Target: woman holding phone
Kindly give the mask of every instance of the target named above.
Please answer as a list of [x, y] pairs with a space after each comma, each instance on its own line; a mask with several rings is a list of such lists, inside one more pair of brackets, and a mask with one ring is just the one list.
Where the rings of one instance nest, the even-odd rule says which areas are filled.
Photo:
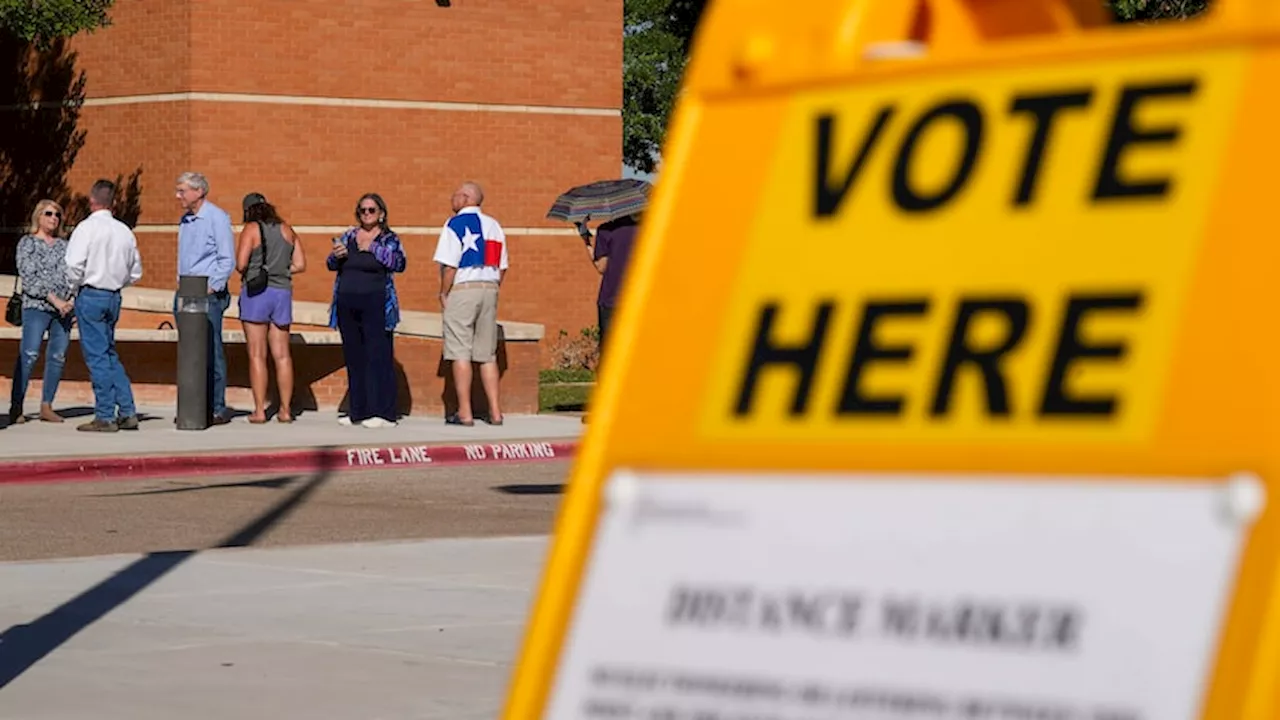
[[367, 193], [359, 199], [355, 212], [357, 225], [333, 240], [333, 250], [325, 264], [336, 274], [329, 323], [341, 333], [344, 358], [348, 376], [348, 415], [339, 418], [340, 424], [377, 428], [397, 425], [397, 384], [394, 366], [393, 333], [399, 321], [399, 307], [393, 275], [405, 270], [406, 260], [399, 237], [389, 228], [387, 206], [379, 194]]

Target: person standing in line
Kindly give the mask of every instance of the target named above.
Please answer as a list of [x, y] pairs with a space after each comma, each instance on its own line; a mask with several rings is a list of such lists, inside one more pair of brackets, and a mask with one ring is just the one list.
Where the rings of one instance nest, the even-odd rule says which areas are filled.
[[[594, 237], [584, 223], [578, 223], [579, 234], [585, 242], [588, 255], [601, 278], [597, 301], [598, 319], [598, 353], [596, 372], [598, 376], [603, 366], [606, 344], [615, 310], [637, 233], [640, 213], [608, 221], [599, 225]], [[588, 422], [588, 412], [582, 415], [582, 423]]]
[[112, 211], [116, 190], [114, 183], [98, 179], [89, 192], [90, 215], [76, 226], [69, 241], [66, 256], [66, 275], [71, 293], [77, 298], [74, 307], [80, 334], [80, 347], [88, 367], [95, 398], [94, 420], [76, 427], [81, 432], [115, 432], [120, 429], [138, 430], [139, 421], [129, 378], [115, 349], [115, 329], [121, 312], [121, 289], [137, 282], [142, 276], [143, 270], [135, 236], [128, 226], [113, 217]]
[[588, 254], [601, 277], [597, 302], [600, 357], [596, 370], [603, 362], [603, 353], [629, 261], [638, 230], [639, 217], [637, 213], [600, 224], [594, 237], [584, 225], [579, 225], [579, 232], [586, 245]]
[[[228, 282], [235, 265], [235, 240], [229, 215], [207, 199], [209, 184], [205, 176], [194, 172], [185, 172], [177, 178], [176, 196], [185, 213], [180, 220], [178, 235], [178, 275], [206, 276], [208, 280], [208, 318], [211, 332], [209, 368], [212, 378], [213, 395], [211, 401], [213, 425], [221, 425], [230, 422], [226, 400], [227, 368], [222, 335], [223, 317], [230, 304]], [[175, 291], [174, 302], [175, 322], [178, 309], [178, 299]]]
[[440, 265], [440, 298], [443, 318], [444, 359], [450, 362], [458, 401], [458, 411], [446, 418], [446, 425], [474, 426], [471, 392], [473, 374], [472, 363], [479, 363], [481, 381], [489, 406], [486, 422], [491, 425], [503, 425], [503, 417], [499, 399], [500, 374], [497, 362], [497, 310], [500, 285], [508, 268], [508, 258], [504, 232], [497, 220], [481, 211], [484, 195], [482, 188], [475, 182], [465, 182], [451, 196], [451, 206], [455, 214], [444, 224], [433, 259]]
[[378, 428], [395, 426], [398, 420], [397, 397], [398, 391], [394, 362], [393, 334], [401, 316], [393, 275], [405, 271], [406, 259], [399, 236], [389, 228], [387, 206], [377, 193], [367, 193], [359, 199], [355, 212], [357, 225], [333, 240], [333, 249], [325, 264], [336, 275], [329, 324], [340, 332], [348, 378], [349, 413], [339, 418], [339, 424]]
[[[267, 422], [266, 403], [268, 380], [267, 356], [269, 351], [274, 360], [279, 397], [278, 423], [294, 422], [292, 407], [294, 376], [290, 344], [290, 330], [292, 315], [292, 277], [306, 270], [304, 247], [289, 224], [280, 217], [275, 207], [260, 193], [250, 193], [243, 198], [244, 225], [238, 241], [236, 270], [247, 280], [242, 284], [239, 308], [249, 359], [250, 382], [255, 407], [247, 422], [258, 424]], [[267, 278], [266, 288], [251, 295], [248, 280], [264, 271]]]
[[72, 325], [74, 306], [66, 275], [67, 240], [61, 237], [63, 210], [54, 200], [44, 199], [37, 204], [32, 214], [29, 232], [18, 241], [15, 257], [22, 295], [22, 335], [12, 383], [9, 419], [11, 424], [26, 422], [24, 407], [26, 393], [46, 332], [48, 334], [39, 419], [44, 422], [63, 423], [63, 418], [54, 411], [52, 406], [65, 364]]

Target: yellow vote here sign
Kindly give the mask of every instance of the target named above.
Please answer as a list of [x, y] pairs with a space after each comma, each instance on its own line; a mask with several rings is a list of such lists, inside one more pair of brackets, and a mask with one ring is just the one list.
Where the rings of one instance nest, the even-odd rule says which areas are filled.
[[717, 346], [720, 373], [702, 410], [708, 432], [728, 439], [873, 436], [879, 439], [1135, 439], [1149, 434], [1158, 414], [1175, 332], [1192, 266], [1204, 242], [1206, 221], [1241, 83], [1244, 58], [1237, 51], [1189, 55], [962, 75], [906, 86], [888, 85], [802, 93], [787, 105], [756, 220], [750, 231]]
[[816, 0], [801, 8], [757, 0], [712, 3], [704, 19], [592, 402], [589, 428], [570, 480], [504, 717], [652, 720], [1061, 718], [1065, 720], [1273, 720], [1280, 715], [1280, 527], [1274, 502], [1280, 481], [1280, 244], [1270, 238], [1280, 147], [1280, 12], [1264, 1], [1217, 0], [1205, 19], [1143, 29], [1104, 24], [1091, 0]]

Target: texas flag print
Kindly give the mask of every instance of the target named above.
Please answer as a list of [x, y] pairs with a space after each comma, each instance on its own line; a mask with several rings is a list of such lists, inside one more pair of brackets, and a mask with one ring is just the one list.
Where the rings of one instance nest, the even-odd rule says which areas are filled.
[[448, 221], [449, 226], [458, 237], [462, 245], [462, 252], [458, 268], [485, 267], [498, 267], [502, 256], [502, 241], [495, 239], [486, 239], [483, 235], [480, 215], [468, 213], [455, 216]]

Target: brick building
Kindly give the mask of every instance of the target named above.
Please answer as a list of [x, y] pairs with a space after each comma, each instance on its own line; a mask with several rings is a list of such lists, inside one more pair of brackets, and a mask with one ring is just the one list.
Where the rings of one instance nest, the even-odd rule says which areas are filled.
[[[240, 198], [248, 191], [264, 192], [303, 236], [313, 266], [295, 282], [297, 300], [328, 302], [333, 278], [321, 265], [331, 236], [352, 223], [355, 202], [363, 192], [379, 192], [388, 202], [391, 223], [405, 242], [410, 267], [396, 282], [406, 309], [436, 312], [437, 273], [431, 257], [452, 189], [463, 179], [475, 179], [486, 187], [486, 209], [506, 226], [512, 267], [501, 301], [500, 319], [545, 325], [540, 354], [544, 365], [560, 329], [573, 334], [595, 322], [594, 294], [598, 281], [573, 230], [543, 217], [557, 194], [572, 185], [617, 176], [621, 167], [622, 0], [454, 0], [445, 8], [433, 0], [184, 0], [130, 0], [114, 5], [111, 27], [74, 39], [63, 54], [66, 73], [84, 72], [83, 105], [74, 120], [85, 141], [65, 175], [66, 189], [82, 194], [96, 177], [137, 176], [136, 227], [146, 273], [142, 286], [171, 289], [176, 285], [176, 226], [181, 213], [173, 194], [174, 178], [183, 170], [198, 170], [211, 178], [211, 200], [238, 217]], [[55, 102], [32, 83], [31, 101]], [[26, 224], [10, 207], [4, 225]]]

